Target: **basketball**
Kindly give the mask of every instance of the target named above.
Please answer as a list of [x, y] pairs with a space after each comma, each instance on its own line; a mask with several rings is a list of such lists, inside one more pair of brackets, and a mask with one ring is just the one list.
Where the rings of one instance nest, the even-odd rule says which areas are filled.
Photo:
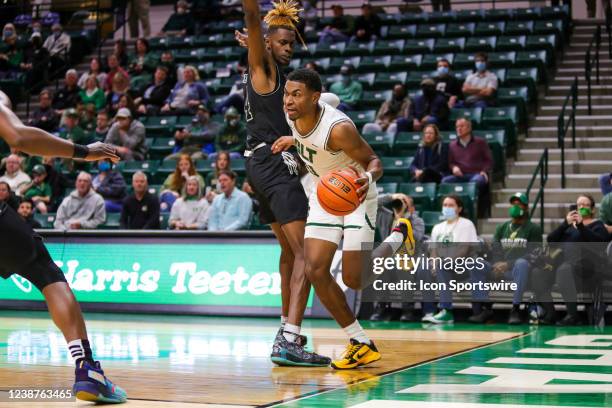
[[344, 216], [353, 212], [360, 204], [359, 198], [357, 194], [357, 190], [360, 186], [355, 181], [357, 178], [354, 173], [347, 171], [333, 171], [320, 178], [317, 188], [317, 197], [324, 210], [333, 215]]

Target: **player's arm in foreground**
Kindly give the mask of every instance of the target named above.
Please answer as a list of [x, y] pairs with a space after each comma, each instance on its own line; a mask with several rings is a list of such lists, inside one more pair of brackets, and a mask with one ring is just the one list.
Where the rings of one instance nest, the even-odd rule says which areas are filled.
[[274, 63], [272, 55], [268, 52], [262, 28], [260, 10], [257, 0], [243, 0], [243, 8], [248, 35], [246, 41], [248, 52], [249, 73], [253, 86], [257, 92], [263, 94], [273, 92], [276, 86], [276, 64]]
[[4, 112], [0, 112], [0, 137], [12, 148], [31, 155], [42, 156], [51, 156], [67, 158], [78, 157], [88, 161], [94, 161], [106, 158], [111, 159], [114, 163], [119, 160], [114, 147], [110, 145], [98, 142], [85, 146], [76, 145], [69, 141], [54, 136], [40, 129], [23, 125], [19, 126], [12, 124]]
[[356, 128], [349, 121], [337, 123], [332, 130], [327, 145], [327, 149], [331, 151], [343, 151], [352, 159], [361, 165], [366, 171], [360, 174], [356, 168], [351, 167], [351, 170], [360, 177], [355, 181], [362, 186], [357, 191], [361, 201], [365, 200], [370, 183], [374, 182], [381, 178], [383, 174], [382, 162], [372, 149], [360, 135]]

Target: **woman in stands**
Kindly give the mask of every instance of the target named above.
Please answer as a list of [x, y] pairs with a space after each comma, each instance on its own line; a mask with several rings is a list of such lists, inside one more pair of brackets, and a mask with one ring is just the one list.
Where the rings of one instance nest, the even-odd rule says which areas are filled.
[[220, 171], [225, 170], [231, 170], [231, 163], [230, 154], [226, 151], [219, 151], [215, 159], [214, 171], [207, 174], [206, 179], [206, 185], [210, 187], [210, 190], [207, 195], [207, 199], [211, 202], [214, 197], [219, 190], [217, 185], [217, 181], [218, 177]]
[[208, 202], [202, 195], [202, 191], [198, 176], [189, 176], [186, 181], [186, 185], [182, 195], [176, 201], [172, 207], [171, 213], [169, 219], [169, 225], [171, 229], [188, 230], [205, 229], [208, 221], [210, 207]]
[[90, 75], [95, 75], [98, 81], [99, 86], [103, 86], [106, 80], [107, 74], [104, 72], [102, 70], [101, 64], [99, 59], [94, 57], [90, 62], [90, 68], [88, 72], [84, 72], [79, 79], [77, 83], [78, 87], [82, 89], [86, 89], [86, 82]]
[[196, 171], [193, 161], [189, 155], [183, 153], [180, 157], [176, 165], [175, 171], [167, 177], [162, 186], [160, 193], [160, 211], [165, 212], [170, 211], [177, 198], [181, 196], [187, 179], [190, 176], [196, 176], [199, 180], [201, 189], [203, 190], [205, 185], [204, 179]]
[[412, 176], [412, 181], [417, 182], [426, 183], [430, 182], [439, 183], [443, 177], [449, 174], [448, 163], [448, 145], [442, 141], [438, 127], [433, 124], [424, 126], [422, 140], [418, 147], [413, 159], [410, 169]]

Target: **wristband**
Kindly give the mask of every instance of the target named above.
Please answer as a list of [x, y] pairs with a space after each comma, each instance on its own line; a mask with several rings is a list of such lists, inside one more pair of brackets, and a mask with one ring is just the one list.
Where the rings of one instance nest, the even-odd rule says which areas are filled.
[[74, 147], [73, 158], [77, 158], [82, 159], [86, 158], [89, 153], [89, 148], [86, 146], [74, 143]]
[[371, 172], [367, 171], [369, 172], [365, 172], [366, 175], [368, 179], [368, 183], [372, 185], [373, 179]]

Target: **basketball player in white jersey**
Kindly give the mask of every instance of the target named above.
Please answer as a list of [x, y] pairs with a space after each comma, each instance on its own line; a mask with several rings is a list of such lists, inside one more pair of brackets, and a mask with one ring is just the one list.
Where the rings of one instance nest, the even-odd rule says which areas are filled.
[[272, 152], [277, 153], [295, 145], [308, 170], [316, 179], [334, 170], [349, 169], [357, 175], [357, 183], [361, 185], [357, 192], [361, 203], [355, 211], [345, 216], [336, 216], [328, 213], [321, 207], [315, 190], [309, 196], [309, 212], [306, 224], [304, 248], [305, 252], [306, 274], [315, 289], [316, 294], [348, 336], [351, 342], [341, 358], [330, 363], [334, 369], [351, 369], [377, 361], [381, 356], [375, 345], [367, 336], [349, 307], [343, 292], [330, 273], [330, 269], [334, 255], [343, 236], [342, 268], [343, 280], [348, 287], [357, 290], [361, 289], [361, 277], [364, 266], [368, 266], [373, 255], [377, 257], [392, 256], [405, 241], [413, 249], [414, 241], [409, 220], [402, 219], [394, 229], [393, 233], [373, 253], [369, 247], [373, 246], [377, 208], [377, 192], [375, 183], [382, 176], [383, 170], [380, 160], [360, 134], [353, 123], [345, 114], [320, 100], [322, 86], [320, 77], [315, 71], [299, 69], [288, 75], [284, 93], [284, 107], [293, 135], [280, 138], [272, 145]]

